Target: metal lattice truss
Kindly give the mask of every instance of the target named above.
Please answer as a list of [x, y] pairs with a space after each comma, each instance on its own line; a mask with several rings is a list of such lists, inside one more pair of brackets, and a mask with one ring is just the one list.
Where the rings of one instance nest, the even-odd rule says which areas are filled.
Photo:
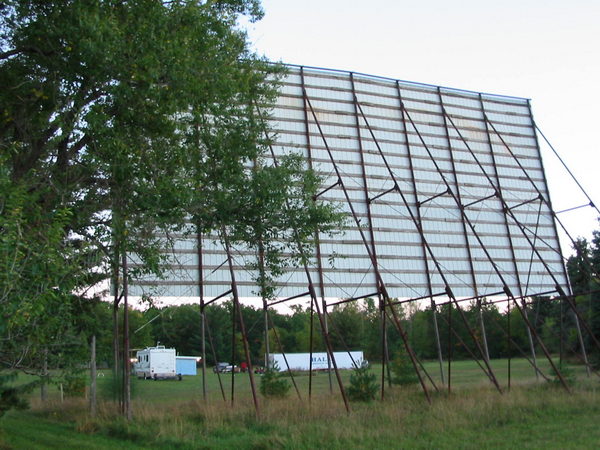
[[[319, 201], [333, 202], [349, 215], [345, 231], [334, 236], [319, 235], [319, 245], [308, 269], [321, 297], [349, 299], [376, 295], [382, 283], [391, 297], [409, 299], [454, 295], [461, 298], [504, 295], [525, 296], [569, 291], [530, 107], [528, 100], [469, 92], [335, 71], [291, 67], [271, 116], [276, 140], [273, 157], [288, 153], [299, 153], [325, 178]], [[201, 279], [205, 297], [219, 296], [231, 282], [222, 241], [205, 237], [202, 243], [203, 271], [200, 275], [196, 237], [177, 240], [173, 263], [166, 280], [144, 279], [131, 286], [133, 296], [153, 287], [159, 295], [170, 297], [197, 296]], [[242, 297], [256, 297], [255, 275], [249, 267], [255, 256], [239, 248], [233, 254], [239, 292]], [[287, 298], [306, 291], [307, 282], [304, 268], [290, 268], [279, 281], [278, 297]]]
[[[578, 312], [570, 292], [555, 223], [562, 224], [551, 206], [529, 101], [525, 99], [470, 92], [337, 71], [290, 66], [274, 109], [270, 112], [272, 131], [276, 137], [268, 164], [277, 164], [279, 156], [291, 153], [300, 154], [325, 180], [316, 200], [335, 203], [348, 215], [346, 225], [339, 235], [319, 235], [314, 255], [303, 255], [309, 263], [301, 267], [291, 267], [278, 281], [278, 298], [270, 303], [262, 299], [265, 318], [265, 337], [269, 330], [269, 307], [301, 297], [310, 301], [311, 319], [315, 313], [345, 405], [349, 407], [329, 336], [327, 310], [333, 306], [370, 297], [379, 299], [382, 343], [382, 375], [389, 360], [385, 329], [389, 321], [398, 331], [428, 400], [428, 386], [439, 389], [414, 354], [394, 304], [429, 300], [432, 309], [442, 380], [445, 384], [437, 322], [440, 316], [498, 390], [502, 390], [489, 363], [481, 302], [503, 302], [519, 310], [529, 337], [531, 359], [519, 349], [541, 377], [547, 378], [536, 365], [536, 346], [542, 352], [567, 391], [567, 385], [527, 315], [526, 298], [538, 295], [560, 297], [574, 315], [583, 361], [590, 372], [580, 324], [599, 349], [600, 343]], [[207, 306], [223, 297], [233, 299], [233, 334], [237, 326], [242, 334], [246, 361], [251, 362], [239, 297], [257, 297], [253, 268], [259, 257], [246, 249], [232, 246], [224, 229], [218, 235], [182, 237], [176, 241], [168, 278], [136, 280], [130, 287], [129, 295], [155, 294], [170, 297], [198, 297], [202, 314], [202, 354], [205, 361], [205, 333], [211, 339], [204, 312]], [[435, 312], [438, 305], [452, 304], [471, 337], [471, 349], [453, 329], [450, 307], [447, 318]], [[479, 331], [469, 325], [460, 304], [474, 299], [480, 309]], [[260, 411], [251, 366], [249, 372], [255, 408]], [[449, 367], [446, 385], [451, 388]], [[450, 348], [446, 357], [451, 362]]]

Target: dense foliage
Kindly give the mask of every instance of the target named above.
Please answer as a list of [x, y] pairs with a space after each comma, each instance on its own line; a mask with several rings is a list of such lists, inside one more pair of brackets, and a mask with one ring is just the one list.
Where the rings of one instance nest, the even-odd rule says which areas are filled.
[[113, 306], [115, 314], [122, 298], [119, 275], [124, 255], [134, 255], [128, 277], [162, 273], [163, 252], [173, 233], [226, 232], [232, 242], [243, 241], [251, 248], [265, 250], [260, 281], [264, 295], [269, 296], [269, 281], [288, 258], [299, 260], [318, 226], [326, 231], [339, 219], [332, 208], [312, 201], [320, 180], [292, 155], [275, 166], [268, 163], [268, 130], [265, 113], [275, 96], [280, 68], [251, 53], [245, 33], [237, 23], [242, 16], [255, 21], [263, 16], [258, 0], [174, 1], [69, 0], [64, 2], [10, 1], [0, 3], [0, 203], [0, 365], [40, 373], [42, 365], [55, 368], [79, 363], [92, 333], [104, 334], [85, 321], [96, 314], [106, 314], [87, 291], [110, 277], [115, 287]]
[[[134, 323], [131, 329], [137, 346], [160, 343], [177, 349], [180, 354], [199, 355], [201, 351], [201, 318], [199, 305], [180, 305], [149, 309], [143, 313], [133, 311]], [[367, 361], [382, 361], [380, 314], [371, 299], [363, 303], [343, 304], [328, 311], [328, 322], [334, 351], [362, 350]], [[530, 354], [529, 339], [524, 321], [516, 308], [500, 311], [496, 305], [482, 305], [482, 312], [486, 328], [487, 343], [491, 358], [519, 357]], [[308, 307], [295, 306], [289, 315], [272, 309], [269, 313], [276, 332], [271, 328], [269, 335], [271, 352], [310, 352], [310, 311]], [[207, 339], [207, 359], [209, 366], [215, 362], [212, 350], [213, 345], [217, 361], [230, 361], [232, 353], [232, 302], [211, 304], [206, 310], [207, 325], [212, 339]], [[470, 335], [456, 308], [446, 305], [439, 308], [437, 316], [442, 351], [446, 359], [450, 345], [453, 359], [469, 359], [476, 348]], [[399, 310], [399, 314], [411, 346], [420, 359], [433, 360], [438, 358], [432, 311], [427, 309]], [[551, 353], [559, 354], [560, 350], [560, 319], [561, 302], [555, 299], [537, 298], [525, 308], [528, 316]], [[244, 316], [253, 364], [264, 365], [264, 312], [259, 305], [243, 304], [241, 308]], [[390, 322], [386, 328], [388, 345], [392, 366], [401, 365], [403, 373], [414, 375], [414, 370], [397, 331]], [[573, 321], [563, 313], [564, 354], [573, 354], [578, 350]], [[468, 322], [481, 341], [479, 307], [475, 304], [461, 306]], [[318, 321], [314, 318], [313, 351], [325, 352]], [[235, 342], [235, 359], [238, 363], [243, 360], [243, 348], [238, 330]], [[448, 324], [449, 312], [454, 332], [450, 335]], [[149, 324], [137, 333], [133, 332], [145, 323]], [[108, 321], [105, 330], [109, 332]], [[104, 355], [109, 351], [99, 351]]]

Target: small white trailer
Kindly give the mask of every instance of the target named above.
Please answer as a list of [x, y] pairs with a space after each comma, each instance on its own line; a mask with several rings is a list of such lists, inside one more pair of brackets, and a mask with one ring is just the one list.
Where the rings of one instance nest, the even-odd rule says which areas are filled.
[[181, 379], [181, 374], [176, 373], [176, 350], [173, 348], [165, 348], [165, 346], [158, 345], [155, 347], [148, 347], [137, 352], [137, 360], [134, 364], [134, 374], [139, 378], [147, 379], [150, 378], [155, 380], [160, 379], [172, 379], [177, 378]]
[[[352, 369], [363, 364], [364, 358], [362, 351], [353, 351], [349, 352], [335, 352], [333, 353], [338, 369]], [[311, 363], [310, 353], [285, 353], [290, 370], [295, 371], [310, 371]], [[329, 365], [329, 358], [327, 352], [316, 352], [312, 354], [312, 370], [327, 370], [330, 366], [333, 370], [333, 364]], [[270, 355], [269, 367], [277, 367], [280, 372], [287, 371], [287, 366], [283, 354], [274, 353]]]

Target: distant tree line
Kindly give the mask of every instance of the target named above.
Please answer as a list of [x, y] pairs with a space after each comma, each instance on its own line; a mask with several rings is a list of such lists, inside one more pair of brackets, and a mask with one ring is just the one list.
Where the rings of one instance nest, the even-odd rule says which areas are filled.
[[[479, 305], [475, 302], [460, 304], [466, 323], [455, 306], [447, 304], [437, 307], [436, 315], [441, 349], [444, 358], [461, 359], [481, 357], [473, 340], [472, 332], [483, 348], [482, 318], [485, 329], [485, 341], [490, 358], [498, 358], [531, 356], [531, 343], [527, 327], [518, 309], [505, 303], [493, 304], [484, 302]], [[133, 349], [159, 344], [175, 348], [180, 355], [201, 355], [201, 317], [199, 305], [187, 304], [160, 308], [152, 307], [144, 312], [130, 310], [130, 331]], [[327, 314], [330, 336], [335, 351], [363, 350], [368, 361], [382, 361], [382, 341], [380, 311], [374, 300], [368, 299], [360, 303], [350, 303], [334, 307]], [[574, 316], [562, 300], [543, 297], [531, 299], [524, 307], [528, 319], [550, 352], [572, 357], [580, 351]], [[235, 339], [232, 339], [232, 301], [228, 301], [206, 307], [207, 332], [206, 337], [206, 359], [210, 366], [217, 361], [232, 361], [241, 362], [244, 358], [240, 331], [236, 324]], [[311, 310], [306, 306], [293, 306], [290, 315], [273, 309], [269, 311], [270, 325], [269, 337], [270, 351], [274, 353], [284, 352], [288, 353], [309, 352], [311, 347]], [[438, 357], [433, 311], [431, 307], [420, 308], [414, 307], [398, 308], [402, 326], [406, 332], [411, 346], [419, 358], [432, 360]], [[253, 363], [263, 364], [265, 351], [264, 312], [259, 306], [241, 305]], [[99, 361], [109, 362], [111, 353], [111, 326], [110, 305], [100, 303], [97, 307], [105, 327], [99, 334]], [[389, 359], [404, 355], [400, 335], [389, 320], [386, 327]], [[318, 320], [313, 316], [313, 351], [325, 351]], [[587, 310], [592, 303], [587, 294], [576, 298], [583, 317], [588, 318], [596, 312]], [[584, 338], [588, 352], [595, 353], [589, 338]], [[535, 344], [536, 353], [542, 358], [540, 347]], [[597, 321], [590, 324], [597, 327]]]
[[[52, 320], [52, 329], [36, 330], [35, 323], [30, 324], [27, 336], [16, 335], [3, 342], [3, 352], [26, 352], [27, 344], [41, 346], [48, 332], [54, 333], [55, 339], [47, 343], [44, 355], [48, 368], [79, 368], [89, 357], [89, 340], [92, 335], [97, 335], [97, 362], [111, 367], [113, 359], [113, 303], [85, 300], [73, 295], [66, 301], [47, 302], [45, 311]], [[178, 305], [144, 310], [130, 309], [129, 322], [132, 350], [159, 344], [176, 348], [180, 355], [201, 355], [201, 319], [199, 304]], [[484, 323], [487, 346], [491, 358], [530, 356], [531, 352], [528, 330], [519, 312], [513, 305], [508, 309], [505, 303], [491, 304], [484, 301], [479, 305], [474, 302], [460, 304], [467, 323], [481, 344], [483, 340], [481, 317]], [[330, 336], [335, 351], [362, 350], [369, 361], [380, 361], [382, 357], [382, 343], [380, 313], [376, 300], [368, 299], [359, 303], [349, 303], [331, 308], [327, 314]], [[568, 259], [567, 269], [579, 312], [596, 336], [600, 336], [600, 284], [597, 277], [600, 264], [600, 232], [594, 232], [592, 241], [577, 240], [576, 254]], [[581, 351], [574, 315], [564, 301], [544, 297], [529, 299], [524, 309], [530, 322], [550, 352], [572, 358]], [[269, 340], [271, 352], [309, 352], [311, 340], [311, 313], [308, 306], [291, 306], [291, 313], [286, 314], [274, 309], [269, 310], [270, 325]], [[455, 306], [446, 304], [437, 306], [436, 314], [441, 348], [445, 360], [451, 350], [453, 359], [470, 358], [478, 352], [472, 337]], [[406, 306], [397, 308], [412, 347], [419, 358], [432, 360], [438, 357], [432, 307]], [[206, 307], [207, 324], [211, 338], [206, 340], [207, 362], [228, 361], [232, 360], [232, 301], [226, 301]], [[243, 303], [242, 308], [253, 362], [261, 364], [265, 353], [264, 318], [262, 307]], [[401, 353], [401, 339], [392, 323], [388, 322], [386, 332], [390, 359]], [[313, 319], [313, 351], [325, 351], [316, 315]], [[583, 342], [593, 362], [598, 360], [598, 350], [588, 333], [583, 328]], [[236, 328], [235, 361], [242, 361], [243, 350], [239, 328]], [[27, 362], [32, 368], [31, 373], [39, 373], [43, 360]], [[62, 310], [78, 311], [65, 321]], [[541, 356], [540, 348], [536, 344], [536, 352]], [[123, 326], [121, 317], [119, 324], [120, 332]], [[453, 325], [450, 333], [449, 319]]]

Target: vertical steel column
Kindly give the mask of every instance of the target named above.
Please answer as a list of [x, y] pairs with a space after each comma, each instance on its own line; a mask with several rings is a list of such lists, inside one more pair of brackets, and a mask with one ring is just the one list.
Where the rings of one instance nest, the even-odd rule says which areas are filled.
[[124, 315], [123, 322], [123, 378], [124, 388], [123, 397], [124, 415], [128, 421], [132, 421], [131, 389], [130, 378], [130, 362], [129, 349], [130, 345], [129, 330], [128, 299], [128, 275], [127, 254], [124, 248], [122, 255], [123, 288]]
[[[564, 291], [556, 277], [550, 269], [548, 265], [531, 242], [524, 228], [516, 218], [509, 208], [508, 213], [515, 222], [530, 245], [541, 263], [556, 284], [555, 289], [564, 299], [571, 310], [578, 319], [578, 323], [582, 324], [590, 336], [597, 348], [600, 349], [600, 342], [591, 330], [589, 326], [581, 316], [572, 300], [572, 295], [567, 295]], [[559, 223], [573, 244], [577, 243], [568, 232], [553, 210], [550, 201], [542, 193], [512, 151], [501, 135], [495, 128], [492, 122], [486, 116], [486, 120], [490, 125], [517, 164], [538, 194], [540, 198], [548, 207], [555, 220]], [[578, 255], [582, 255], [578, 250]], [[563, 265], [563, 273], [565, 269]]]
[[[311, 298], [311, 310], [314, 306], [317, 312], [317, 315], [321, 328], [326, 347], [329, 353], [329, 359], [333, 364], [334, 370], [347, 412], [350, 408], [343, 385], [333, 354], [333, 348], [330, 342], [326, 318], [322, 316], [318, 303], [308, 268], [305, 265], [305, 271], [310, 282]], [[312, 150], [310, 142], [310, 135], [307, 105], [308, 97], [307, 99], [303, 66], [300, 68], [302, 95], [303, 93], [305, 131], [307, 142], [307, 157], [309, 168], [314, 171], [313, 165]], [[319, 287], [321, 295], [322, 304], [326, 306], [324, 291], [324, 284], [321, 252], [318, 232], [316, 229], [315, 234], [315, 241], [317, 264], [319, 279]], [[332, 392], [332, 386], [331, 371], [328, 369], [330, 392]], [[310, 377], [313, 375], [311, 370]], [[310, 356], [312, 362], [312, 353]], [[310, 400], [310, 392], [309, 394], [309, 402]]]
[[[306, 256], [300, 245], [299, 250], [302, 257], [302, 263], [308, 283], [311, 300], [311, 318], [310, 355], [311, 359], [310, 364], [309, 389], [309, 397], [310, 397], [312, 382], [312, 359], [313, 337], [313, 326], [314, 310], [316, 309], [324, 341], [328, 355], [333, 355], [333, 351], [322, 315], [319, 308], [317, 297], [309, 268], [308, 268]], [[335, 360], [333, 358], [333, 364], [340, 392], [347, 412], [350, 412], [350, 407]], [[274, 152], [272, 146], [269, 146], [273, 160], [275, 165], [277, 165], [277, 160]], [[299, 242], [299, 238], [296, 231], [294, 230], [294, 239]], [[313, 161], [309, 160], [309, 164]], [[315, 238], [319, 238], [317, 234]]]
[[[350, 77], [353, 99], [355, 122], [359, 151], [361, 170], [361, 175], [366, 208], [367, 208], [367, 215], [369, 235], [371, 242], [371, 250], [375, 263], [378, 264], [373, 225], [369, 195], [369, 190], [364, 157], [364, 152], [360, 127], [358, 106], [357, 105], [358, 101], [355, 87], [354, 74], [350, 71]], [[385, 370], [387, 361], [385, 356], [387, 351], [385, 334], [386, 330], [385, 323], [385, 310], [381, 309], [381, 336], [383, 353], [382, 362], [382, 372], [381, 395], [382, 400], [384, 398], [385, 388]], [[375, 282], [379, 296], [381, 296], [379, 284], [375, 275]], [[379, 306], [385, 308], [385, 304], [380, 301]]]
[[203, 400], [207, 401], [206, 376], [206, 350], [205, 333], [206, 323], [205, 314], [204, 297], [203, 274], [202, 235], [198, 226], [197, 227], [197, 247], [198, 269], [198, 285], [200, 301], [201, 325], [201, 344], [202, 366], [202, 386]]
[[[504, 290], [508, 297], [514, 301], [514, 305], [518, 309], [521, 316], [525, 322], [526, 326], [530, 328], [545, 355], [553, 369], [559, 378], [565, 390], [570, 391], [568, 386], [562, 375], [555, 365], [547, 349], [533, 327], [525, 314], [507, 285], [504, 277], [491, 257], [487, 249], [484, 245], [470, 220], [465, 215], [465, 218], [473, 234], [478, 241], [488, 260], [489, 260], [497, 275], [503, 284]], [[546, 269], [555, 282], [557, 292], [563, 291], [556, 278], [537, 250], [532, 244], [523, 227], [511, 211], [507, 205], [503, 200], [503, 206], [508, 214], [510, 214], [517, 225]], [[470, 152], [490, 184], [493, 186], [493, 183], [470, 148], [460, 132], [453, 122], [451, 117], [447, 116], [450, 121]], [[523, 169], [520, 163], [495, 129], [492, 123], [487, 118], [485, 118], [500, 138], [519, 166]], [[419, 133], [420, 138], [438, 171], [440, 170], [424, 141]], [[531, 179], [525, 170], [525, 175], [531, 182]], [[533, 185], [541, 197], [541, 195], [534, 183]], [[453, 193], [449, 189], [449, 193], [455, 198]], [[465, 214], [461, 208], [461, 214]]]
[[[548, 206], [555, 217], [554, 210], [552, 206], [548, 190], [548, 185], [543, 164], [539, 142], [535, 130], [537, 128], [533, 119], [530, 100], [528, 98], [527, 103], [530, 118], [534, 129], [534, 137], [538, 156], [542, 170], [542, 174], [546, 191], [546, 201]], [[582, 351], [582, 355], [585, 362], [588, 378], [591, 374], [589, 363], [580, 325], [578, 314], [574, 314], [574, 319], [576, 326], [579, 341]], [[565, 264], [561, 264], [562, 271], [565, 278], [569, 296], [573, 294]], [[558, 238], [557, 228], [554, 219], [552, 223], [555, 234]], [[562, 257], [562, 252], [560, 249], [560, 240], [559, 243], [559, 250]], [[589, 197], [584, 190], [584, 193], [589, 200]], [[577, 181], [575, 180], [579, 187], [583, 190]]]
[[[231, 280], [232, 292], [234, 304], [233, 308], [234, 312], [237, 310], [240, 330], [242, 337], [242, 341], [244, 349], [246, 362], [248, 367], [248, 371], [251, 388], [255, 410], [257, 417], [260, 413], [259, 404], [253, 374], [253, 367], [250, 354], [247, 336], [240, 304], [235, 273], [233, 266], [233, 262], [229, 240], [224, 227], [222, 229], [222, 233], [226, 249]], [[233, 333], [234, 339], [235, 341], [235, 333]], [[236, 372], [232, 369], [232, 373]]]
[[[492, 163], [496, 184], [495, 188], [498, 199], [502, 205], [505, 204], [499, 174], [488, 123], [485, 119], [486, 117], [486, 111], [481, 92], [478, 97], [485, 127], [488, 146], [489, 146]], [[509, 247], [511, 254], [511, 261], [512, 261], [519, 291], [518, 292], [522, 299], [525, 294], [527, 293], [522, 290], [522, 284], [516, 259], [516, 254], [508, 220], [506, 213], [505, 212], [501, 215], [503, 216], [505, 228], [509, 242]], [[535, 348], [532, 335], [530, 329], [526, 327], [535, 370], [536, 378], [539, 378]], [[525, 315], [527, 315], [527, 309], [523, 308]]]
[[[316, 115], [305, 89], [304, 94], [305, 101], [309, 108], [322, 139], [330, 160], [332, 164], [352, 216], [357, 226], [361, 238], [375, 271], [382, 294], [389, 307], [392, 314], [392, 318], [407, 351], [426, 397], [429, 403], [431, 403], [431, 398], [419, 369], [416, 357], [410, 345], [397, 313], [387, 292], [377, 264], [373, 257], [367, 240], [361, 226], [355, 210], [332, 153]], [[404, 197], [402, 193], [399, 189], [396, 181], [394, 180], [397, 191]], [[376, 141], [380, 154], [385, 162], [385, 159]]]
[[451, 301], [448, 304], [448, 370], [448, 392], [451, 392], [451, 365], [453, 353], [452, 330], [452, 309], [453, 305]]
[[95, 418], [97, 414], [97, 376], [96, 353], [96, 335], [93, 333], [90, 346], [91, 353], [90, 358], [90, 414], [92, 418]]
[[[464, 221], [468, 224], [474, 236], [502, 281], [506, 285], [502, 276], [492, 259], [476, 231], [473, 225], [466, 215], [463, 206], [458, 200], [456, 196], [450, 187], [450, 185], [432, 154], [430, 150], [404, 106], [402, 106], [408, 118], [416, 132], [430, 159], [447, 188], [446, 193], [450, 195], [459, 209]], [[444, 281], [446, 287], [446, 291], [449, 297], [454, 303], [462, 319], [486, 365], [487, 369], [487, 374], [491, 381], [496, 387], [500, 393], [502, 392], [488, 360], [485, 357], [484, 352], [479, 342], [469, 324], [467, 319], [451, 289], [438, 261], [436, 260], [430, 247], [428, 245], [428, 250], [431, 255], [433, 260], [436, 265], [437, 271]]]
[[310, 308], [310, 320], [309, 343], [309, 384], [308, 391], [309, 403], [312, 395], [313, 363], [313, 350], [314, 316], [314, 300], [311, 295]]
[[[444, 384], [443, 356], [441, 346], [437, 316], [437, 309], [433, 297], [433, 293], [431, 281], [431, 276], [428, 264], [427, 251], [425, 243], [422, 234], [419, 234], [420, 238], [420, 244], [422, 252], [425, 269], [428, 293], [430, 297], [430, 305], [432, 309], [434, 325], [434, 330], [438, 355], [439, 366], [440, 370], [441, 383]], [[396, 81], [396, 86], [400, 108], [402, 122], [408, 157], [411, 179], [415, 202], [415, 207], [417, 226], [422, 228], [422, 220], [415, 175], [414, 170], [412, 153], [410, 144], [405, 115], [404, 113], [401, 89], [398, 81]]]
[[232, 298], [231, 324], [232, 322], [231, 349], [231, 364], [232, 368], [231, 375], [231, 395], [230, 400], [232, 408], [234, 406], [235, 398], [235, 369], [236, 357], [235, 359], [236, 351], [236, 318], [237, 306], [236, 302]]
[[[307, 146], [307, 158], [309, 169], [314, 170], [313, 165], [312, 150], [310, 138], [310, 134], [308, 112], [306, 108], [304, 66], [300, 67], [301, 86], [303, 94], [304, 108], [303, 107], [305, 130], [305, 134]], [[325, 304], [324, 287], [324, 283], [320, 242], [318, 231], [315, 231], [315, 246], [317, 263], [318, 279], [318, 283], [321, 296], [321, 300], [323, 305]], [[331, 371], [328, 361], [328, 375], [330, 391], [331, 393], [333, 389], [332, 386]], [[311, 369], [309, 376], [310, 377], [309, 384], [309, 402], [311, 398], [312, 376], [313, 374]], [[325, 326], [324, 331], [328, 334], [327, 324], [327, 320], [325, 317], [324, 324]], [[311, 300], [311, 316], [313, 313], [313, 309], [315, 306]], [[312, 351], [310, 357], [312, 366]]]
[[[261, 293], [263, 305], [264, 325], [265, 347], [265, 366], [266, 370], [270, 370], [270, 341], [269, 330], [268, 311], [268, 307], [267, 300], [264, 295], [261, 288]], [[259, 243], [259, 266], [260, 274], [261, 278], [264, 278], [264, 248], [262, 240]]]
[[[468, 237], [467, 226], [464, 219], [464, 215], [461, 215], [461, 221], [463, 236], [465, 240], [465, 246], [467, 253], [470, 273], [473, 285], [474, 296], [478, 298], [477, 301], [484, 353], [484, 357], [489, 361], [489, 351], [483, 318], [481, 311], [481, 304], [477, 279], [475, 273], [471, 245]], [[463, 205], [453, 152], [453, 148], [449, 133], [445, 107], [445, 106], [440, 86], [437, 90], [443, 117], [445, 136], [448, 147], [452, 173], [454, 179], [456, 190], [456, 197], [460, 205]]]
[[511, 317], [510, 298], [507, 301], [507, 319], [508, 337], [507, 346], [508, 350], [507, 379], [508, 388], [510, 391], [511, 385], [511, 368], [512, 346], [512, 339], [511, 335], [512, 331], [511, 326]]
[[[273, 323], [272, 330], [273, 328], [273, 333], [280, 351], [284, 359], [285, 364], [289, 375], [291, 379], [299, 400], [302, 400], [295, 378], [292, 372], [288, 362], [287, 357], [283, 349], [283, 346], [280, 339], [275, 326], [271, 318], [271, 323]], [[270, 318], [268, 314], [268, 310], [266, 310], [267, 322]]]

